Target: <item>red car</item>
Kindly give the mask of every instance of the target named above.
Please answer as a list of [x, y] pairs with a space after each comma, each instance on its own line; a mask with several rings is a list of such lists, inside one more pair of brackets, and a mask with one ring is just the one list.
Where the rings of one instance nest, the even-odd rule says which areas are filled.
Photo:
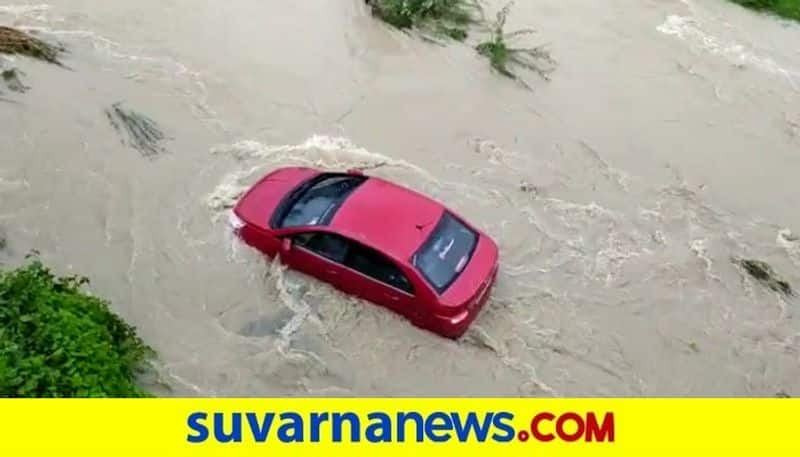
[[379, 178], [365, 175], [359, 171], [327, 172], [305, 167], [286, 167], [271, 172], [244, 194], [230, 215], [231, 225], [244, 242], [271, 257], [278, 256], [288, 267], [313, 276], [343, 291], [388, 308], [406, 317], [417, 326], [455, 340], [463, 335], [486, 302], [498, 270], [498, 247], [491, 238], [439, 203], [417, 192]]

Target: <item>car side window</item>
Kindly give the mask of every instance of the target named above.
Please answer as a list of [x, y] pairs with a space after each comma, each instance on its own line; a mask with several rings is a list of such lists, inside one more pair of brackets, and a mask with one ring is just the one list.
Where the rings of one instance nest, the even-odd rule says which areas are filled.
[[343, 263], [346, 257], [348, 250], [348, 242], [343, 238], [339, 236], [322, 232], [315, 233], [305, 233], [294, 236], [293, 241], [296, 245], [302, 247], [333, 261], [339, 263]]
[[376, 280], [413, 295], [414, 293], [413, 287], [408, 279], [402, 271], [389, 259], [372, 249], [354, 243], [349, 251], [345, 261], [345, 265], [359, 272]]

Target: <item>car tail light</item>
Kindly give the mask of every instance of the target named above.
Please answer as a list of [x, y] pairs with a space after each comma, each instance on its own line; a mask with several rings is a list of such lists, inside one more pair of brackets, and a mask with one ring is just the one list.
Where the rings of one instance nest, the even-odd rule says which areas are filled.
[[464, 321], [469, 315], [469, 310], [465, 310], [460, 313], [450, 318], [449, 319], [450, 323], [454, 325], [456, 325]]

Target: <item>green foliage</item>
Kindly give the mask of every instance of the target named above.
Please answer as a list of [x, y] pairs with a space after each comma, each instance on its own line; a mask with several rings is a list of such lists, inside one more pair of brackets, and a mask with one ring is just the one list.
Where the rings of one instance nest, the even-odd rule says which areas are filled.
[[389, 24], [401, 29], [415, 28], [438, 35], [444, 35], [462, 42], [468, 36], [467, 26], [477, 22], [477, 13], [480, 9], [476, 0], [366, 0], [372, 9], [373, 14]]
[[788, 18], [800, 21], [800, 0], [732, 0], [732, 1], [745, 7], [760, 11], [769, 12]]
[[74, 276], [57, 277], [37, 259], [27, 265], [11, 271], [0, 271], [0, 397], [145, 397], [150, 395], [136, 385], [136, 375], [155, 354], [136, 334], [135, 329], [109, 310], [108, 302], [81, 291], [81, 287], [89, 282], [86, 278]]
[[554, 62], [547, 50], [542, 46], [531, 48], [514, 48], [509, 46], [508, 42], [517, 37], [534, 33], [530, 28], [508, 33], [504, 30], [508, 14], [513, 2], [505, 6], [497, 15], [496, 21], [491, 27], [489, 39], [479, 44], [476, 48], [479, 53], [488, 58], [492, 67], [500, 74], [525, 84], [510, 68], [515, 66], [534, 71], [547, 80]]

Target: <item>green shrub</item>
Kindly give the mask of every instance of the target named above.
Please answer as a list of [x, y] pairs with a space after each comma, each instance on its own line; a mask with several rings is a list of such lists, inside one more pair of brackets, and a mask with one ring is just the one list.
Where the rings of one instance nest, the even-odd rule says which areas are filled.
[[136, 385], [136, 375], [154, 353], [136, 334], [135, 329], [109, 310], [108, 302], [81, 291], [81, 286], [89, 282], [86, 278], [74, 276], [57, 277], [37, 259], [15, 270], [0, 272], [0, 397], [144, 397], [150, 395]]
[[734, 2], [743, 6], [756, 10], [770, 12], [790, 19], [800, 20], [800, 0], [731, 0]]
[[468, 35], [467, 29], [469, 25], [478, 22], [477, 13], [481, 10], [476, 0], [366, 0], [372, 9], [373, 14], [389, 24], [401, 29], [415, 28], [438, 35], [445, 35], [462, 42]]

